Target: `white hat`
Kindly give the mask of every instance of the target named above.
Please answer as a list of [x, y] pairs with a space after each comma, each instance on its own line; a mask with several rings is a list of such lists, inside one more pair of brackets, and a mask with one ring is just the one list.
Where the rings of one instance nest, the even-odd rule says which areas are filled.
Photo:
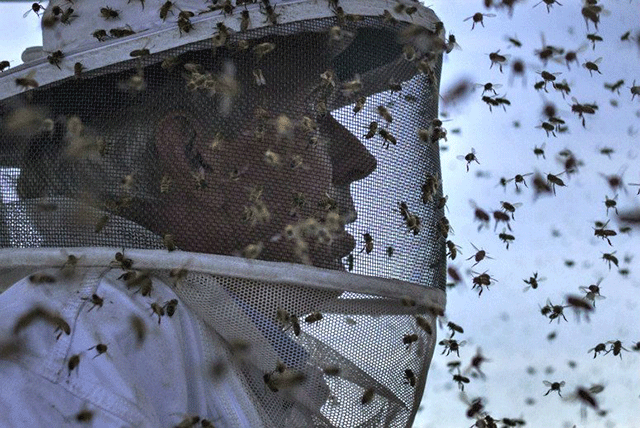
[[[269, 19], [263, 3], [270, 3], [278, 24], [297, 23], [306, 30], [320, 32], [329, 29], [310, 24], [316, 20], [336, 16], [336, 10], [323, 0], [238, 0], [230, 13], [225, 13], [224, 2], [216, 2], [219, 6], [205, 6], [201, 0], [184, 0], [173, 2], [158, 0], [133, 1], [115, 0], [108, 2], [85, 1], [73, 3], [66, 0], [52, 0], [42, 18], [43, 48], [29, 48], [23, 54], [24, 64], [6, 71], [0, 75], [0, 99], [8, 98], [30, 88], [18, 85], [16, 79], [31, 78], [41, 87], [74, 76], [76, 63], [80, 64], [84, 72], [131, 60], [133, 51], [148, 50], [150, 54], [160, 53], [177, 47], [209, 39], [218, 32], [218, 25], [223, 24], [232, 32], [240, 32], [243, 19], [242, 14], [245, 10], [249, 18], [249, 29], [263, 28], [268, 31], [275, 28]], [[435, 32], [438, 19], [434, 12], [416, 2], [410, 3], [418, 10], [410, 15], [396, 12], [395, 8], [389, 8], [387, 0], [341, 0], [338, 5], [345, 17], [375, 17], [384, 13], [390, 19], [411, 23]], [[188, 20], [192, 27], [187, 31], [180, 30], [178, 22], [180, 12], [194, 12]], [[373, 45], [358, 48], [371, 49]], [[171, 2], [171, 8], [164, 7]], [[346, 48], [343, 43], [339, 50]]]

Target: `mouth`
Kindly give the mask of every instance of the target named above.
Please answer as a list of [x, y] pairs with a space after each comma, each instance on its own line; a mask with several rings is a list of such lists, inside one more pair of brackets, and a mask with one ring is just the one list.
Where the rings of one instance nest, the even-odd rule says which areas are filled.
[[[350, 185], [333, 186], [331, 195], [336, 201], [338, 212], [343, 219], [345, 225], [355, 222], [357, 219], [357, 213], [350, 190]], [[352, 252], [356, 245], [354, 236], [343, 229], [335, 239], [332, 245], [332, 252], [341, 259], [347, 256]]]

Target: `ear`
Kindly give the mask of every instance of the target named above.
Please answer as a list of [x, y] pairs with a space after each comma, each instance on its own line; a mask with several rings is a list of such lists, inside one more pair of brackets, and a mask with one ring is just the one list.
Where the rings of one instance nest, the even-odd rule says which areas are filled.
[[202, 139], [202, 133], [197, 121], [188, 113], [184, 111], [172, 111], [164, 116], [159, 122], [156, 128], [155, 137], [156, 146], [160, 159], [161, 164], [163, 168], [178, 176], [190, 176], [191, 171], [188, 154], [190, 150], [195, 150], [198, 145], [200, 137]]

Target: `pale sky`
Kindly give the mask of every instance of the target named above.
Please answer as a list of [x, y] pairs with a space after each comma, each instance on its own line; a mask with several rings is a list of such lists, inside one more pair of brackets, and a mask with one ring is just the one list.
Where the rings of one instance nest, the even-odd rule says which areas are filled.
[[[586, 38], [587, 31], [579, 0], [564, 0], [548, 9], [535, 1], [520, 2], [510, 19], [505, 10], [485, 10], [482, 1], [431, 0], [432, 7], [463, 49], [449, 53], [443, 67], [441, 93], [463, 78], [475, 83], [501, 83], [498, 93], [512, 101], [506, 112], [497, 107], [490, 112], [478, 89], [464, 102], [449, 109], [448, 142], [442, 142], [443, 192], [449, 196], [447, 215], [456, 233], [449, 238], [463, 248], [453, 264], [464, 276], [464, 283], [448, 291], [447, 318], [465, 328], [459, 339], [467, 342], [459, 354], [465, 368], [479, 346], [490, 361], [483, 365], [487, 380], [474, 379], [464, 388], [469, 397], [485, 397], [486, 409], [494, 418], [523, 418], [529, 427], [634, 427], [640, 419], [640, 352], [623, 352], [622, 359], [611, 354], [594, 357], [586, 351], [601, 342], [620, 339], [627, 350], [640, 340], [639, 229], [612, 237], [612, 246], [593, 236], [594, 220], [610, 221], [610, 228], [619, 229], [612, 209], [607, 216], [604, 200], [617, 195], [619, 209], [639, 208], [638, 188], [625, 183], [640, 183], [639, 153], [640, 97], [632, 101], [629, 88], [634, 80], [640, 84], [640, 47], [636, 41], [620, 41], [622, 34], [631, 30], [631, 38], [640, 37], [640, 2], [623, 0], [601, 2], [610, 13], [602, 17], [597, 34], [604, 39], [594, 50]], [[466, 407], [445, 365], [456, 358], [442, 356], [439, 345], [429, 374], [425, 396], [414, 427], [468, 427], [475, 422], [465, 416]], [[38, 20], [32, 15], [22, 18], [32, 2], [1, 4], [0, 58], [16, 66], [23, 48], [40, 44]], [[557, 157], [566, 148], [585, 164], [572, 177], [560, 176], [568, 186], [557, 189], [557, 195], [533, 199], [532, 176], [527, 177], [528, 187], [517, 194], [511, 181], [506, 190], [497, 184], [500, 178], [533, 172], [558, 174], [564, 169]], [[568, 308], [566, 322], [550, 322], [539, 313], [547, 300], [560, 305], [567, 294], [581, 294], [579, 287], [596, 283], [601, 278], [602, 299], [588, 322], [579, 322]], [[500, 209], [501, 200], [519, 204], [512, 222], [514, 241], [507, 250], [492, 228], [478, 232], [470, 199], [489, 212]], [[578, 54], [580, 64], [602, 57], [599, 67], [602, 73], [591, 77], [585, 67], [549, 62], [545, 68], [532, 52], [542, 46], [541, 33], [548, 44], [574, 50], [588, 42], [587, 48]], [[605, 385], [605, 390], [596, 396], [607, 415], [602, 418], [589, 409], [586, 418], [580, 416], [580, 404], [559, 398], [555, 391], [546, 396], [543, 381], [565, 381], [562, 397], [569, 397], [578, 386]], [[540, 122], [543, 102], [554, 102], [570, 132], [547, 138], [543, 130], [535, 128]], [[475, 272], [487, 272], [498, 281], [479, 297], [472, 286], [471, 261], [464, 260], [474, 254], [472, 243], [494, 258], [477, 264]], [[526, 87], [517, 79], [510, 84], [510, 63], [501, 74], [495, 65], [491, 70], [488, 54], [498, 50], [512, 61], [519, 58], [526, 62]], [[549, 85], [549, 93], [534, 91], [533, 86], [544, 69], [569, 82], [572, 94], [565, 100]], [[597, 114], [587, 117], [585, 129], [571, 110], [571, 95], [583, 103], [598, 103]], [[613, 251], [629, 274], [623, 277], [615, 267], [609, 270], [601, 254]], [[625, 190], [611, 190], [602, 175], [622, 174]], [[462, 21], [476, 12], [495, 13], [472, 31], [470, 21]], [[470, 164], [470, 173], [458, 157], [474, 148], [480, 164]], [[537, 289], [524, 292], [525, 282], [535, 272], [545, 279]], [[604, 83], [612, 83], [624, 79], [619, 95], [604, 88]], [[545, 144], [546, 159], [536, 158], [532, 148]], [[522, 48], [510, 47], [507, 36], [520, 39]], [[604, 146], [615, 149], [610, 158], [599, 153]], [[550, 331], [558, 334], [553, 341], [546, 340]], [[439, 331], [439, 340], [447, 337], [447, 329]], [[564, 263], [569, 259], [576, 263], [571, 269]], [[526, 405], [528, 397], [536, 403]], [[477, 177], [479, 171], [489, 178]]]

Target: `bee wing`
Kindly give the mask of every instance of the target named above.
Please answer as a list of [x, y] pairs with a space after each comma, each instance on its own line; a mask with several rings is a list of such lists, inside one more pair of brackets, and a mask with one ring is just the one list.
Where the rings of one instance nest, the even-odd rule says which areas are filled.
[[469, 17], [464, 19], [463, 22], [465, 22], [473, 18], [473, 15]]
[[463, 155], [459, 155], [455, 157], [460, 160], [465, 160], [465, 156]]
[[603, 58], [601, 57], [597, 58], [594, 62], [593, 60], [593, 63], [597, 64], [601, 64], [599, 63], [601, 62]]
[[495, 17], [496, 15], [491, 13], [489, 14], [483, 14], [484, 17]]
[[551, 387], [552, 383], [548, 381], [544, 380], [543, 383], [545, 386], [550, 387]]

